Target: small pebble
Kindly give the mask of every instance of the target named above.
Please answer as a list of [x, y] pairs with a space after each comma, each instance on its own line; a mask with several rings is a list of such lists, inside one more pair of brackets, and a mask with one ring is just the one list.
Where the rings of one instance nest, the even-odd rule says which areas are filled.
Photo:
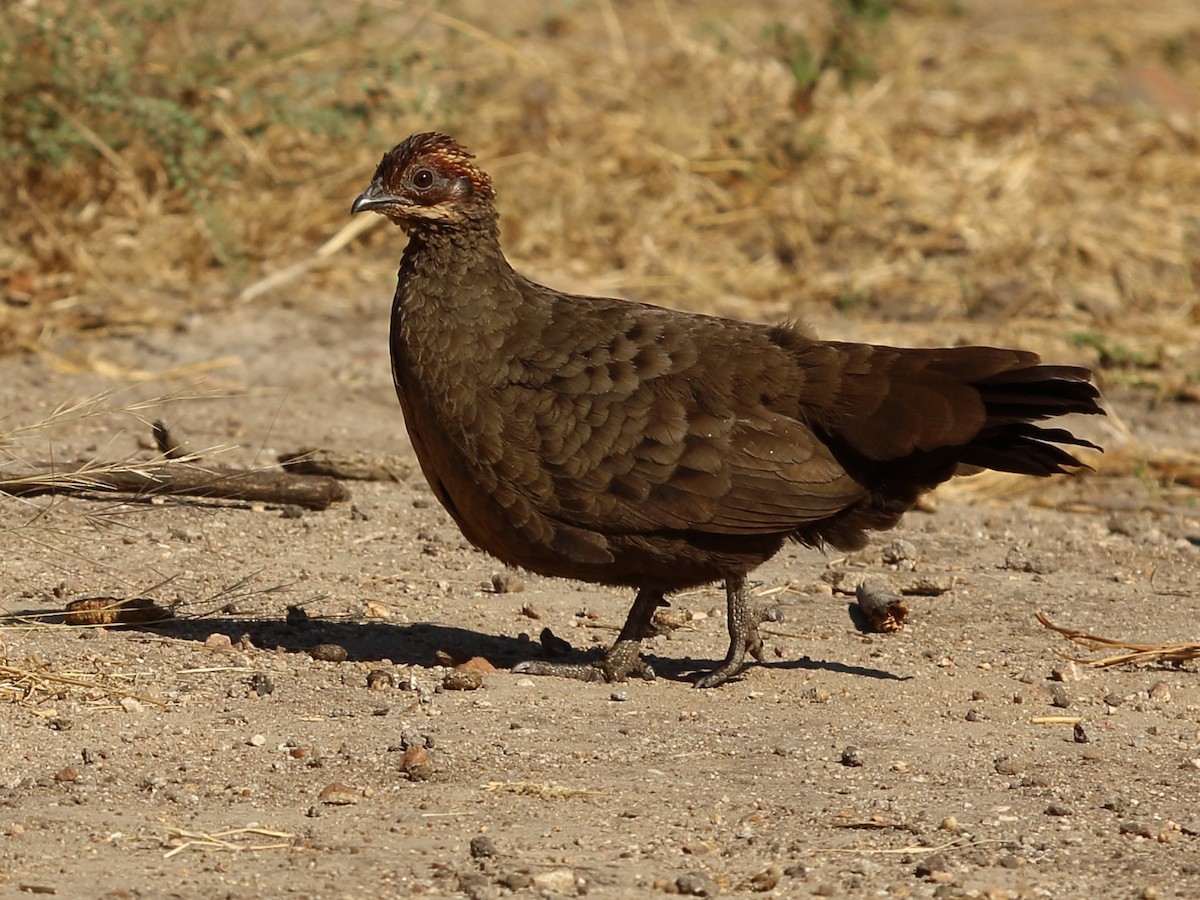
[[532, 885], [533, 879], [531, 875], [526, 872], [510, 872], [504, 876], [500, 881], [503, 885], [514, 892], [526, 889]]
[[618, 690], [610, 692], [610, 700], [616, 702], [624, 702], [629, 700], [629, 693], [624, 690]]
[[478, 671], [455, 669], [444, 676], [442, 685], [445, 690], [456, 691], [472, 691], [483, 687], [483, 677]]
[[402, 753], [400, 764], [401, 770], [413, 781], [424, 781], [429, 779], [433, 773], [433, 767], [428, 752], [421, 746], [411, 746]]
[[1106, 799], [1101, 803], [1101, 808], [1115, 812], [1119, 815], [1121, 815], [1128, 811], [1130, 804], [1125, 798], [1118, 796], [1114, 796]]
[[524, 581], [518, 574], [506, 571], [494, 574], [491, 579], [491, 582], [494, 592], [502, 594], [522, 592], [525, 587]]
[[328, 805], [354, 805], [360, 803], [362, 799], [361, 793], [354, 788], [339, 782], [334, 782], [325, 786], [318, 795], [319, 802]]
[[1119, 825], [1119, 833], [1124, 835], [1126, 834], [1151, 839], [1154, 837], [1154, 833], [1150, 826], [1145, 823], [1139, 822], [1121, 822]]
[[1168, 703], [1171, 699], [1171, 694], [1169, 686], [1165, 681], [1158, 681], [1148, 690], [1149, 699], [1154, 702], [1159, 703]]
[[1061, 817], [1069, 816], [1073, 815], [1073, 810], [1069, 807], [1064, 805], [1052, 803], [1046, 807], [1045, 814], [1050, 816]]
[[426, 749], [433, 749], [435, 745], [435, 741], [432, 735], [425, 734], [414, 728], [406, 728], [401, 731], [400, 740], [400, 749], [406, 750], [412, 747], [422, 747]]
[[849, 767], [860, 767], [864, 765], [864, 761], [861, 751], [856, 746], [847, 746], [842, 752], [840, 760], [842, 765]]
[[255, 734], [248, 739], [247, 744], [254, 747], [263, 747], [266, 743], [266, 739], [264, 735], [260, 734]]
[[290, 605], [286, 608], [285, 623], [292, 626], [304, 624], [310, 622], [310, 617], [307, 612], [303, 607], [296, 605]]
[[120, 706], [128, 713], [133, 714], [142, 712], [144, 706], [137, 699], [130, 697], [123, 697], [119, 702]]
[[495, 844], [491, 837], [486, 835], [480, 835], [471, 839], [470, 844], [470, 855], [474, 858], [487, 858], [496, 856], [498, 852]]
[[541, 632], [539, 636], [539, 640], [545, 653], [550, 656], [562, 656], [571, 653], [573, 648], [569, 642], [556, 636], [550, 628], [546, 627]]
[[903, 539], [894, 539], [882, 548], [881, 557], [884, 563], [896, 564], [906, 560], [912, 560], [916, 558], [917, 552], [915, 545], [911, 542]]
[[474, 656], [469, 659], [454, 666], [457, 671], [468, 671], [480, 673], [491, 672], [495, 671], [495, 667], [487, 658], [480, 656]]
[[1005, 776], [1012, 776], [1018, 774], [1021, 768], [1017, 761], [1010, 757], [1000, 757], [995, 762], [995, 771], [999, 774]]
[[778, 885], [781, 879], [782, 873], [782, 868], [776, 865], [772, 865], [766, 869], [757, 873], [750, 878], [749, 883], [749, 888], [755, 892], [764, 892], [774, 890]]
[[249, 680], [249, 687], [251, 692], [260, 697], [264, 697], [273, 693], [275, 686], [272, 677], [265, 673], [254, 673]]
[[481, 872], [464, 872], [459, 874], [457, 887], [459, 892], [466, 895], [469, 900], [491, 900], [498, 895], [488, 877]]
[[376, 669], [369, 672], [366, 679], [366, 685], [369, 690], [376, 691], [383, 691], [388, 690], [394, 687], [395, 681], [391, 673], [385, 670], [380, 669]]
[[1069, 708], [1071, 703], [1070, 699], [1065, 688], [1060, 684], [1056, 684], [1051, 687], [1051, 701], [1053, 706], [1057, 708]]
[[347, 659], [348, 655], [346, 648], [340, 645], [331, 643], [325, 643], [317, 645], [311, 649], [310, 654], [314, 660], [338, 663], [343, 662]]
[[719, 893], [719, 886], [703, 873], [689, 872], [677, 877], [675, 881], [675, 887], [679, 894], [689, 896], [698, 896], [702, 897], [715, 896]]
[[72, 783], [79, 780], [79, 772], [74, 766], [68, 766], [61, 769], [53, 776], [55, 781], [61, 783]]
[[229, 635], [222, 633], [212, 633], [204, 640], [204, 648], [217, 651], [232, 651], [232, 641]]
[[933, 854], [919, 861], [915, 867], [914, 874], [919, 878], [931, 878], [940, 873], [948, 871], [946, 860], [941, 855]]
[[1073, 738], [1075, 743], [1090, 743], [1090, 738], [1083, 724], [1081, 723], [1075, 723], [1073, 729]]
[[533, 886], [540, 891], [551, 892], [559, 894], [570, 895], [577, 893], [576, 878], [575, 873], [569, 868], [559, 868], [535, 874], [532, 879]]

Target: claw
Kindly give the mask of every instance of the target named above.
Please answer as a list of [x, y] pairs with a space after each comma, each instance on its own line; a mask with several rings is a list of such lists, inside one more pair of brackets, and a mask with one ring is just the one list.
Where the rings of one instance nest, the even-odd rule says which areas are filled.
[[624, 682], [631, 674], [649, 681], [656, 678], [653, 668], [640, 657], [641, 640], [650, 634], [652, 617], [655, 609], [666, 604], [661, 592], [640, 591], [637, 596], [618, 637], [603, 659], [594, 663], [561, 663], [538, 660], [518, 663], [511, 671], [518, 674], [541, 675], [554, 675], [586, 681]]
[[538, 675], [547, 675], [570, 678], [587, 682], [599, 682], [609, 680], [600, 667], [596, 664], [557, 663], [539, 660], [522, 661], [510, 669], [515, 674]]
[[725, 661], [713, 670], [700, 676], [694, 683], [697, 688], [709, 688], [719, 686], [740, 672], [744, 665], [747, 654], [762, 663], [765, 658], [763, 642], [757, 627], [762, 621], [774, 621], [779, 611], [773, 607], [757, 612], [751, 611], [743, 577], [731, 576], [726, 579], [728, 628], [730, 636], [730, 644]]

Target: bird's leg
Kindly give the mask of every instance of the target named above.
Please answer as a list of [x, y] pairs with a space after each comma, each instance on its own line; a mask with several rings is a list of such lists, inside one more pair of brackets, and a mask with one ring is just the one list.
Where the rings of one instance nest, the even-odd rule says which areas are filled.
[[558, 663], [536, 660], [519, 663], [512, 671], [523, 674], [542, 675], [554, 675], [588, 681], [620, 682], [635, 674], [647, 680], [655, 679], [655, 672], [640, 656], [641, 641], [653, 633], [652, 618], [656, 608], [667, 605], [661, 591], [640, 590], [616, 640], [602, 659], [594, 663]]
[[699, 678], [695, 683], [696, 687], [704, 688], [715, 687], [723, 683], [740, 671], [744, 664], [747, 651], [755, 660], [763, 661], [763, 642], [758, 630], [759, 625], [769, 615], [751, 610], [744, 577], [738, 575], [726, 577], [728, 631], [730, 636], [730, 644], [725, 661], [718, 667]]

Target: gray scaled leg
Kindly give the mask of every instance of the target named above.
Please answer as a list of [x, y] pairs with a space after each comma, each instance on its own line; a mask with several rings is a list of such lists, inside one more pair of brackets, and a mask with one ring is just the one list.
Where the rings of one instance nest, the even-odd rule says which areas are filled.
[[730, 642], [726, 658], [721, 665], [697, 679], [695, 686], [701, 688], [717, 687], [738, 673], [744, 665], [747, 652], [759, 662], [763, 661], [763, 643], [757, 627], [769, 614], [752, 612], [743, 575], [726, 577], [728, 627]]
[[588, 681], [620, 682], [626, 680], [632, 673], [651, 681], [655, 676], [653, 670], [640, 656], [641, 641], [653, 633], [651, 621], [657, 607], [667, 605], [662, 593], [658, 591], [640, 590], [617, 638], [602, 659], [594, 663], [557, 663], [541, 660], [532, 660], [519, 663], [511, 670], [516, 673], [536, 675], [553, 675]]

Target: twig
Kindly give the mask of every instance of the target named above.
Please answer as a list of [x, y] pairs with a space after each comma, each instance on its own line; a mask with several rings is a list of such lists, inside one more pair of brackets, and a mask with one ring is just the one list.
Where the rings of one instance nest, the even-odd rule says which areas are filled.
[[1145, 644], [1101, 637], [1079, 630], [1059, 626], [1052, 623], [1044, 613], [1038, 611], [1035, 616], [1044, 627], [1057, 632], [1070, 641], [1091, 650], [1099, 650], [1109, 646], [1130, 651], [1099, 659], [1078, 658], [1060, 654], [1066, 658], [1094, 667], [1107, 667], [1129, 662], [1140, 664], [1155, 662], [1182, 662], [1200, 658], [1200, 642], [1182, 642], [1167, 644]]
[[[164, 854], [164, 858], [170, 858], [187, 849], [194, 847], [234, 851], [259, 851], [289, 848], [294, 838], [294, 834], [255, 827], [231, 829], [213, 833], [192, 832], [176, 828], [169, 829], [167, 843], [183, 841]], [[252, 835], [278, 839], [275, 843], [242, 846], [224, 838]]]
[[811, 854], [826, 853], [846, 853], [887, 855], [896, 854], [930, 854], [953, 850], [965, 849], [988, 844], [1005, 843], [1000, 839], [984, 839], [970, 842], [960, 839], [934, 846], [928, 846], [911, 845], [895, 848], [810, 848], [807, 852]]
[[361, 235], [384, 221], [383, 217], [375, 216], [358, 216], [351, 220], [316, 250], [312, 256], [292, 264], [247, 286], [237, 295], [237, 302], [245, 303], [295, 280], [348, 245]]
[[333, 503], [349, 499], [350, 491], [338, 481], [324, 476], [295, 475], [287, 472], [198, 465], [176, 462], [104, 466], [85, 461], [59, 466], [46, 464], [34, 465], [32, 474], [0, 473], [0, 492], [18, 496], [63, 493], [91, 493], [97, 491], [112, 491], [140, 496], [159, 495], [178, 495], [295, 505], [310, 509], [325, 510]]

